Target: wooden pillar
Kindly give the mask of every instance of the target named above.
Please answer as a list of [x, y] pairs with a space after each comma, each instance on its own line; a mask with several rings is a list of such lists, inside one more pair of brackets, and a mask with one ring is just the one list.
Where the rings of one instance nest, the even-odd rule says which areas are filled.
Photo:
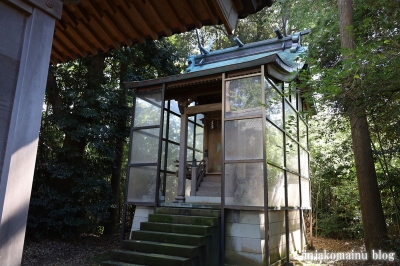
[[181, 119], [180, 142], [179, 164], [178, 173], [178, 186], [177, 195], [175, 198], [176, 202], [185, 202], [186, 177], [187, 152], [188, 125], [188, 117], [186, 109], [190, 102], [190, 100], [186, 99], [178, 100], [178, 104], [181, 114]]
[[0, 106], [0, 259], [0, 265], [16, 266], [21, 264], [21, 260], [34, 170], [44, 95], [48, 71], [55, 21], [61, 17], [62, 7], [62, 2], [57, 0], [12, 0], [0, 2]]

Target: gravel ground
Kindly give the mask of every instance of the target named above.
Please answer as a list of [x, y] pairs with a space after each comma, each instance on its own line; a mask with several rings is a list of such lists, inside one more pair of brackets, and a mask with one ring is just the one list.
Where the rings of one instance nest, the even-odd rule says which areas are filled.
[[66, 241], [54, 239], [43, 239], [39, 240], [26, 239], [25, 242], [22, 260], [22, 266], [90, 266], [99, 265], [98, 259], [101, 263], [102, 257], [106, 258], [108, 252], [119, 247], [120, 234], [106, 236], [84, 235], [74, 241]]
[[[108, 253], [112, 250], [119, 248], [119, 242], [120, 236], [117, 234], [109, 236], [83, 235], [80, 239], [71, 242], [53, 239], [42, 239], [39, 241], [30, 239], [26, 239], [23, 253], [22, 266], [98, 266], [102, 260], [106, 260]], [[362, 241], [358, 240], [340, 240], [318, 237], [313, 239], [313, 244], [316, 250], [320, 252], [324, 250], [331, 253], [344, 252], [364, 252], [365, 248]], [[365, 261], [309, 261], [305, 260], [300, 256], [295, 256], [295, 265], [322, 265], [345, 266], [375, 266], [382, 265], [389, 266], [400, 265], [400, 260], [396, 258], [394, 262], [380, 261], [375, 261], [371, 262]], [[389, 243], [389, 247], [393, 246], [393, 250], [400, 250], [400, 241], [392, 241], [395, 245]], [[316, 252], [310, 250], [309, 252]]]

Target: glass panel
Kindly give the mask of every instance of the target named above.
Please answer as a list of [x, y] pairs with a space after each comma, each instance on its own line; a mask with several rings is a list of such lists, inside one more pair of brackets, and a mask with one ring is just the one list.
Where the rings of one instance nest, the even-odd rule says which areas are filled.
[[194, 151], [190, 149], [187, 149], [187, 161], [192, 161], [193, 159], [193, 153]]
[[297, 110], [297, 94], [296, 89], [292, 88], [291, 87], [290, 92], [291, 90], [290, 101], [293, 107]]
[[160, 169], [163, 170], [164, 170], [165, 166], [165, 159], [166, 143], [167, 145], [166, 141], [162, 141], [162, 150], [161, 161], [161, 165]]
[[299, 207], [300, 205], [300, 193], [299, 180], [299, 176], [295, 175], [291, 173], [287, 172], [287, 181], [288, 201], [288, 207]]
[[257, 159], [262, 159], [263, 148], [262, 141], [263, 141], [262, 134], [262, 118], [256, 118], [254, 119], [249, 119], [230, 121], [226, 121], [225, 128], [225, 159], [228, 160]]
[[168, 149], [167, 166], [167, 170], [170, 171], [178, 171], [178, 167], [176, 166], [179, 164], [174, 161], [179, 160], [179, 145], [168, 143]]
[[301, 175], [305, 177], [309, 178], [309, 161], [308, 154], [305, 149], [300, 148], [300, 163]]
[[164, 192], [163, 185], [164, 187], [165, 172], [162, 172], [161, 170], [160, 175], [160, 184], [159, 182], [160, 186], [159, 189], [158, 202], [161, 203], [165, 202], [165, 195], [163, 194]]
[[276, 83], [274, 82], [270, 79], [268, 79], [268, 82], [274, 86], [278, 91], [282, 92], [282, 83]]
[[298, 111], [301, 112], [303, 111], [302, 99], [300, 95], [301, 94], [298, 94], [297, 105]]
[[197, 114], [196, 117], [196, 123], [201, 124], [199, 125], [203, 125], [202, 118], [203, 120], [204, 116], [203, 114]]
[[283, 115], [282, 100], [282, 96], [267, 82], [264, 83], [267, 85], [265, 93], [265, 103], [266, 115], [268, 119], [272, 121], [278, 126], [282, 128], [283, 126]]
[[305, 123], [302, 119], [299, 119], [299, 141], [302, 146], [307, 149], [307, 127]]
[[203, 154], [202, 152], [197, 152], [196, 150], [195, 155], [195, 157], [197, 161], [198, 162], [202, 160], [203, 160], [204, 155]]
[[288, 137], [286, 139], [286, 167], [296, 172], [300, 171], [299, 170], [298, 165], [298, 144], [292, 140]]
[[196, 126], [196, 134], [195, 145], [195, 149], [200, 150], [202, 151], [203, 149], [204, 130], [202, 127], [198, 126]]
[[290, 134], [297, 140], [297, 115], [296, 113], [289, 104], [285, 101], [285, 130]]
[[130, 167], [129, 180], [128, 196], [127, 198], [128, 202], [154, 202], [155, 198], [157, 167], [155, 166], [151, 166], [147, 167]]
[[170, 202], [174, 201], [177, 194], [178, 179], [175, 175], [167, 174], [166, 181], [165, 198], [165, 202]]
[[264, 178], [263, 163], [237, 163], [235, 164], [226, 164], [225, 173], [225, 205], [251, 206], [263, 206], [264, 202]]
[[164, 119], [163, 134], [163, 138], [167, 138], [166, 134], [167, 124], [167, 118], [168, 112], [166, 111], [164, 111]]
[[188, 122], [188, 131], [187, 146], [193, 148], [194, 142], [194, 124], [192, 122]]
[[170, 113], [169, 132], [169, 134], [168, 139], [175, 142], [179, 143], [180, 142], [181, 118], [178, 116], [174, 114]]
[[262, 94], [261, 89], [261, 78], [262, 77], [258, 76], [240, 79], [227, 81], [226, 84], [226, 105], [225, 107], [226, 117], [251, 116], [251, 115], [260, 114], [262, 109], [262, 102], [261, 98]]
[[131, 159], [130, 163], [157, 163], [158, 157], [159, 134], [160, 128], [155, 128], [151, 129], [136, 130], [132, 132], [132, 138]]
[[310, 193], [309, 180], [302, 178], [301, 181], [302, 200], [302, 207], [311, 207], [310, 197]]
[[285, 207], [285, 191], [284, 174], [284, 170], [278, 168], [271, 165], [267, 165], [268, 190], [268, 206], [271, 207]]
[[266, 124], [266, 157], [268, 162], [273, 162], [273, 163], [278, 165], [279, 166], [284, 166], [284, 149], [283, 132], [267, 121]]
[[180, 114], [181, 114], [179, 110], [178, 104], [177, 101], [173, 100], [170, 100], [170, 110], [174, 112], [179, 115]]
[[134, 127], [148, 126], [155, 125], [159, 125], [160, 123], [161, 101], [161, 97], [163, 95], [159, 92], [155, 93], [142, 95], [138, 93], [136, 96], [135, 112], [134, 123]]
[[289, 83], [284, 82], [286, 83], [283, 84], [284, 88], [284, 95], [287, 100], [289, 100], [290, 92], [290, 90]]

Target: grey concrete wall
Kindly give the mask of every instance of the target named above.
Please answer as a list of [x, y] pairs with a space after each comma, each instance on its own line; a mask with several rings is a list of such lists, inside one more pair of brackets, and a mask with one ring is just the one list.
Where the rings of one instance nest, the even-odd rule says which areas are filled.
[[[285, 231], [286, 225], [284, 217], [286, 213], [283, 211], [269, 211], [269, 241], [270, 261], [270, 265], [285, 257], [286, 255], [286, 240]], [[289, 212], [289, 254], [291, 254], [297, 251], [301, 251], [301, 242], [300, 219], [299, 210], [293, 210]]]
[[[62, 2], [54, 1], [53, 7], [46, 6], [45, 1], [29, 1], [13, 0], [13, 1], [0, 1], [0, 155], [0, 266], [16, 266], [21, 264], [21, 260], [32, 184], [43, 103], [45, 89], [48, 71], [52, 41], [54, 30], [55, 18], [61, 16]], [[53, 9], [55, 12], [52, 16]]]
[[[225, 220], [225, 263], [231, 265], [240, 265], [253, 266], [266, 265], [266, 256], [265, 249], [267, 248], [265, 238], [265, 221], [264, 212], [260, 211], [227, 210]], [[269, 259], [270, 264], [275, 263], [286, 257], [286, 238], [285, 233], [286, 229], [285, 216], [285, 211], [280, 210], [278, 211], [269, 211], [269, 239], [268, 243], [270, 256]], [[298, 210], [289, 211], [289, 254], [301, 250], [300, 217]]]

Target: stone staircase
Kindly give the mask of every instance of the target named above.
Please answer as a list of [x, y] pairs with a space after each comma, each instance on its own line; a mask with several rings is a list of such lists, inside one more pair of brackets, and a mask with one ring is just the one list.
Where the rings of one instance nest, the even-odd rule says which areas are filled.
[[209, 173], [203, 177], [203, 180], [198, 189], [196, 193], [196, 196], [215, 197], [221, 197], [221, 173]]
[[149, 214], [149, 222], [142, 222], [140, 226], [140, 230], [132, 232], [130, 240], [123, 241], [121, 249], [112, 251], [111, 260], [103, 262], [101, 265], [106, 266], [162, 265], [163, 266], [213, 266], [219, 265], [220, 241], [220, 210], [208, 209], [172, 208], [163, 207], [157, 209], [155, 214]]

